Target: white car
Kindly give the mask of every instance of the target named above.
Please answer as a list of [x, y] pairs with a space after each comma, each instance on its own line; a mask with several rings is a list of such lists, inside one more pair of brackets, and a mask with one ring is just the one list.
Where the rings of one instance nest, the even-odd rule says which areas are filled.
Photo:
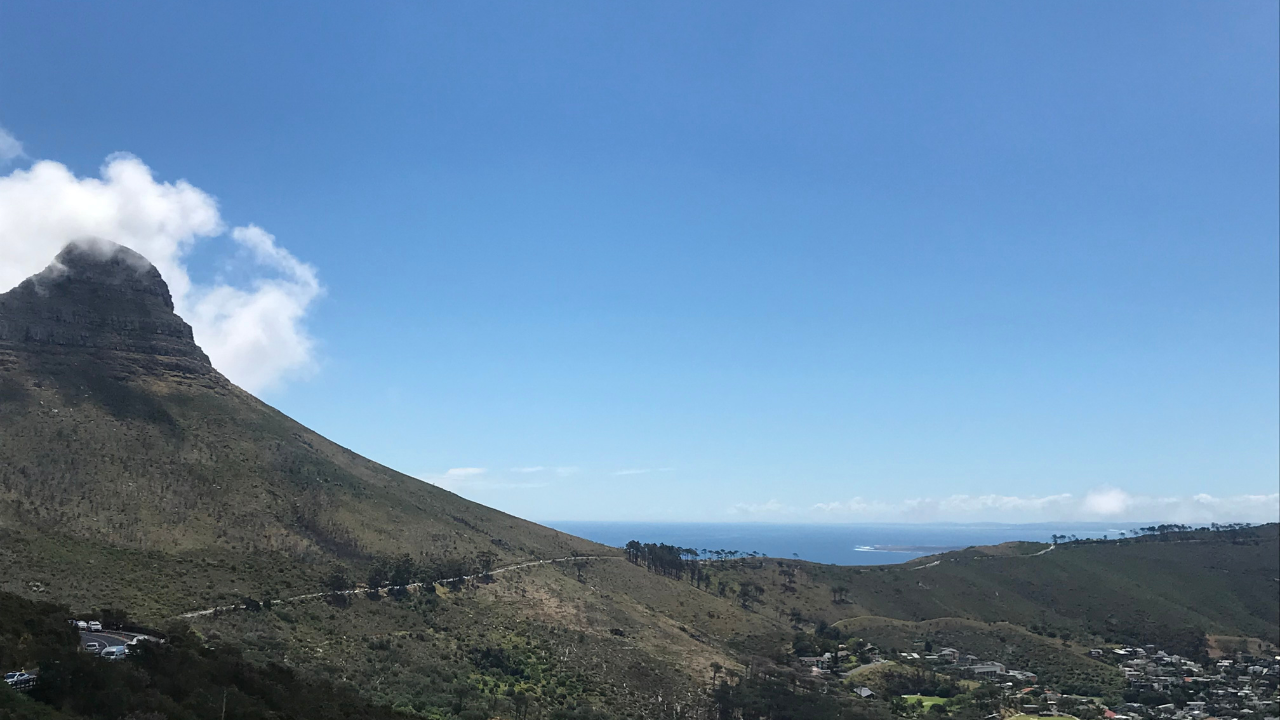
[[102, 643], [95, 641], [90, 641], [85, 643], [83, 647], [86, 651], [91, 652], [95, 654], [99, 653], [103, 648]]
[[89, 628], [87, 621], [77, 620], [76, 625], [77, 629], [84, 631], [87, 631]]
[[11, 685], [15, 685], [27, 682], [34, 677], [22, 671], [5, 673], [5, 682]]
[[100, 622], [96, 621], [88, 621], [88, 630], [95, 632], [101, 632], [103, 628]]
[[100, 652], [98, 657], [111, 661], [122, 660], [128, 655], [128, 649], [123, 646], [113, 646], [105, 649]]

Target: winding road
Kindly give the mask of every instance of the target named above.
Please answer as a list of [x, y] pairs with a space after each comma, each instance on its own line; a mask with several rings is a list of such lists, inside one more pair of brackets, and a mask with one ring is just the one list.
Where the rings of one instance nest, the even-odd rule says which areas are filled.
[[[560, 558], [531, 561], [502, 567], [488, 572], [438, 580], [431, 583], [412, 583], [407, 585], [386, 587], [381, 590], [415, 589], [427, 585], [439, 585], [464, 581], [544, 564], [583, 560], [610, 559], [625, 559], [625, 556], [569, 556]], [[331, 591], [305, 594], [272, 601], [274, 603], [287, 603], [320, 598], [335, 594], [350, 596], [368, 592], [369, 588], [357, 588], [343, 591]], [[176, 616], [180, 618], [193, 618], [211, 615], [217, 612], [243, 610], [247, 606], [243, 604], [234, 604], [192, 611]]]

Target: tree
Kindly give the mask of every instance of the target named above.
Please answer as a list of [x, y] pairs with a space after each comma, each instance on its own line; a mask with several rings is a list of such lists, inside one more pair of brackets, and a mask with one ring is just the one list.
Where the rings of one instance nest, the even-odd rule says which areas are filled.
[[341, 592], [350, 589], [352, 584], [345, 572], [339, 568], [333, 572], [326, 581], [326, 587], [332, 591], [337, 592]]
[[404, 586], [412, 583], [417, 573], [417, 565], [411, 556], [405, 554], [396, 559], [391, 568], [388, 579], [391, 586]]
[[744, 582], [739, 588], [737, 598], [739, 603], [743, 609], [750, 610], [752, 603], [758, 602], [764, 591], [763, 587], [754, 583]]
[[389, 571], [385, 559], [380, 558], [374, 561], [370, 568], [367, 580], [368, 587], [372, 589], [378, 589], [385, 585], [389, 579]]
[[626, 543], [625, 548], [626, 556], [628, 561], [634, 564], [638, 564], [643, 553], [643, 546], [638, 540], [632, 540]]
[[847, 602], [847, 595], [849, 591], [848, 587], [841, 585], [830, 588], [832, 591], [832, 600], [833, 604], [841, 604]]

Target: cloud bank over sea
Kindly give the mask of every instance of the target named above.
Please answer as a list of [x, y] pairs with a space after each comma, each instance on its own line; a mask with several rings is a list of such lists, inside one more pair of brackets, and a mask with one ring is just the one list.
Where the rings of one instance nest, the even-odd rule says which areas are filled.
[[978, 522], [1027, 523], [1062, 521], [1162, 521], [1184, 523], [1222, 523], [1235, 522], [1266, 523], [1280, 521], [1280, 493], [1219, 496], [1202, 493], [1189, 496], [1158, 496], [1134, 494], [1112, 487], [1102, 487], [1081, 494], [1064, 493], [1043, 496], [975, 495], [958, 494], [939, 498], [923, 497], [892, 502], [858, 497], [808, 505], [793, 504], [771, 499], [761, 502], [738, 502], [725, 509], [725, 519], [802, 522]]

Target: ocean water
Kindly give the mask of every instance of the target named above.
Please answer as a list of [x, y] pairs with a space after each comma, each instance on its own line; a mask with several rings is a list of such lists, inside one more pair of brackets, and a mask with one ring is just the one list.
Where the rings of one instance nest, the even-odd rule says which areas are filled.
[[543, 523], [553, 528], [611, 546], [621, 547], [631, 540], [660, 543], [702, 550], [737, 550], [745, 553], [756, 552], [772, 557], [797, 558], [819, 563], [849, 565], [876, 565], [900, 563], [927, 555], [978, 545], [990, 545], [1011, 541], [1049, 542], [1052, 535], [1074, 535], [1084, 538], [1114, 537], [1146, 523], [1107, 524], [1103, 523], [1023, 524], [853, 524], [831, 525], [751, 523], [656, 523], [561, 521]]

